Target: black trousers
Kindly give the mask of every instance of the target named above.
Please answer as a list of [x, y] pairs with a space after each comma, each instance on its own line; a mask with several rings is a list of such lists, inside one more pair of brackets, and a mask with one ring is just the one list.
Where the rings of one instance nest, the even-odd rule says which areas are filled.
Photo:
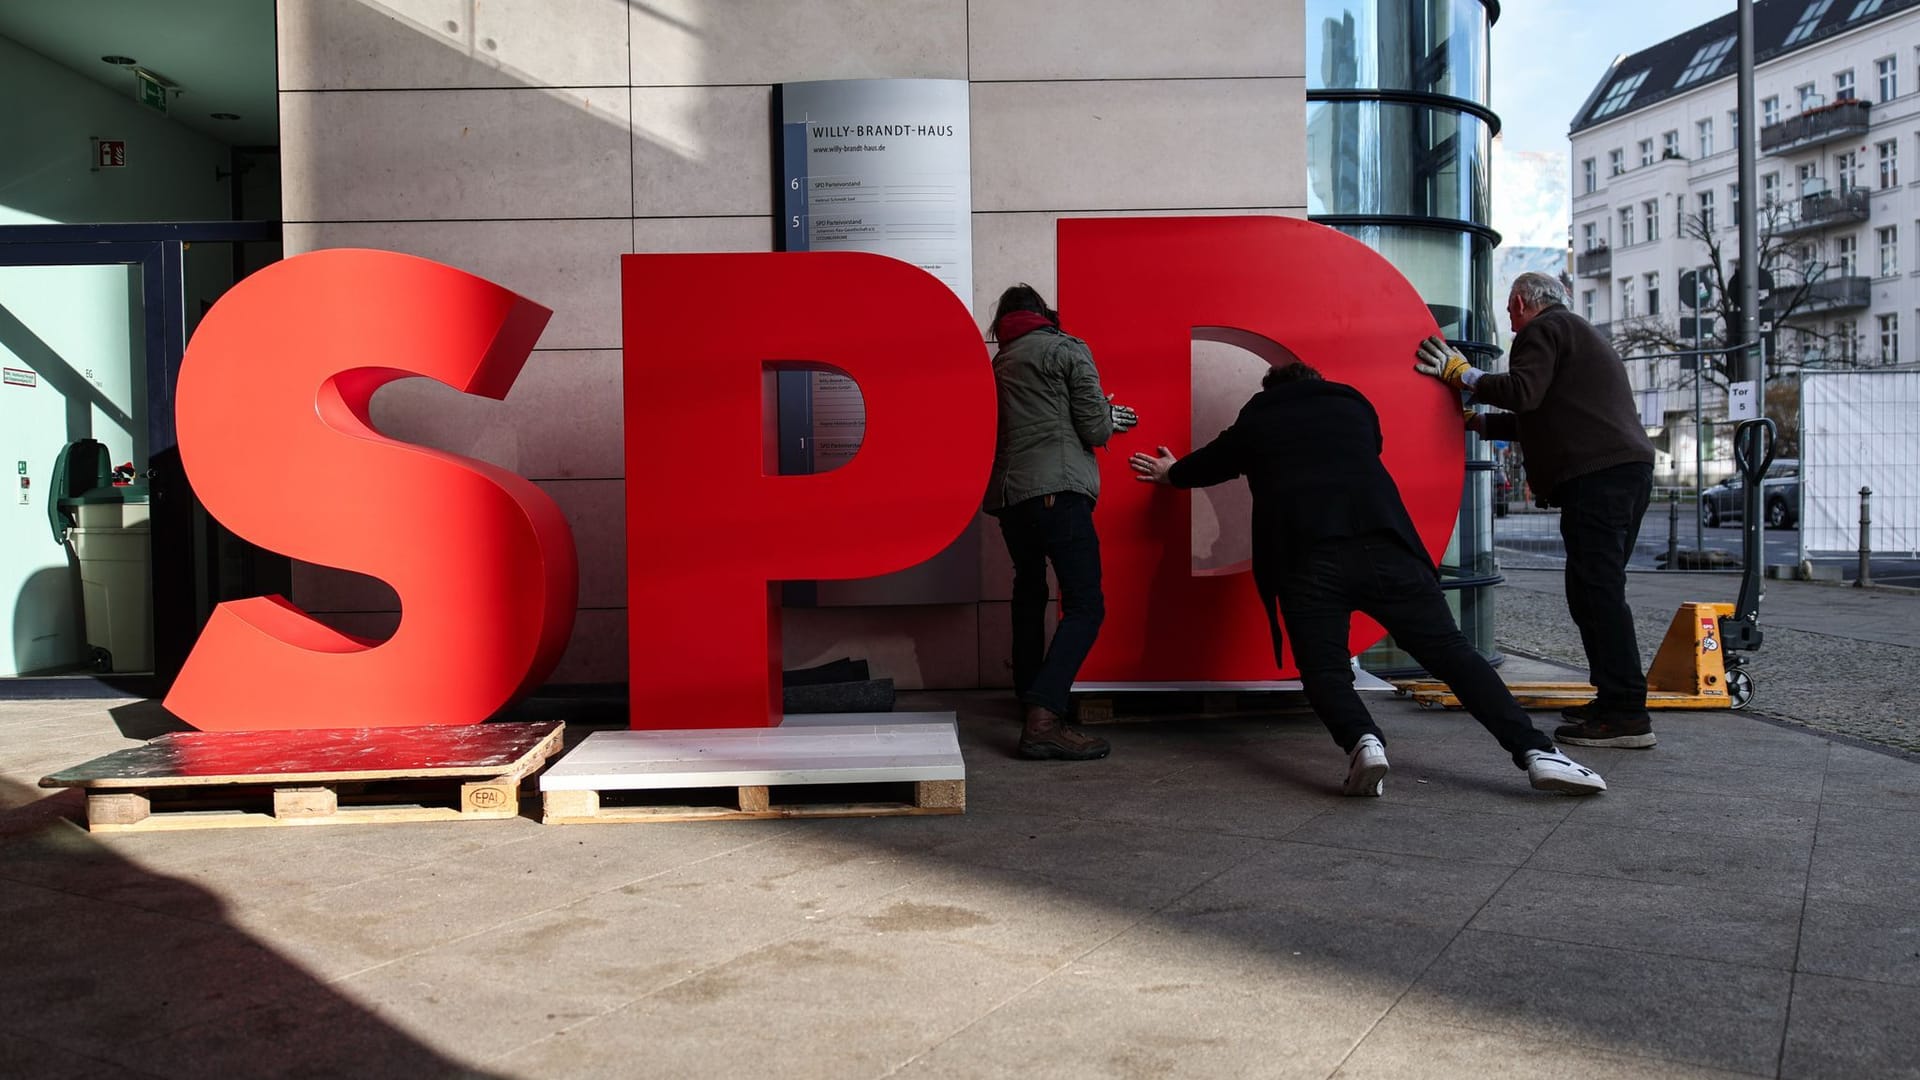
[[1651, 493], [1651, 464], [1629, 463], [1566, 480], [1555, 487], [1552, 498], [1561, 508], [1560, 528], [1566, 552], [1565, 591], [1570, 614], [1581, 636], [1590, 671], [1590, 680], [1597, 688], [1596, 707], [1607, 711], [1644, 712], [1647, 688], [1630, 607], [1626, 599], [1626, 570]]
[[[1070, 688], [1095, 642], [1104, 616], [1099, 545], [1092, 518], [1093, 501], [1080, 493], [1063, 492], [1029, 499], [1004, 509], [997, 517], [1014, 569], [1012, 604], [1012, 662], [1016, 695], [1026, 704], [1039, 705], [1063, 717], [1068, 716]], [[1046, 571], [1050, 562], [1061, 591], [1061, 616], [1050, 645], [1046, 639], [1045, 618], [1049, 595]]]
[[1393, 534], [1382, 533], [1323, 541], [1281, 574], [1278, 599], [1284, 623], [1310, 704], [1343, 750], [1351, 751], [1363, 734], [1382, 735], [1354, 688], [1347, 642], [1350, 619], [1355, 610], [1371, 616], [1392, 634], [1397, 645], [1450, 687], [1466, 709], [1497, 739], [1517, 765], [1524, 765], [1524, 751], [1551, 749], [1551, 739], [1536, 728], [1493, 669], [1459, 631], [1429, 562], [1408, 550]]

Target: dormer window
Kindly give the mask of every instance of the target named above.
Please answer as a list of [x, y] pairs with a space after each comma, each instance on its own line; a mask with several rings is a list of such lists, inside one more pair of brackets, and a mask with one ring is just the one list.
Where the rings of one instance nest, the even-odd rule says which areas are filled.
[[1675, 87], [1682, 87], [1709, 77], [1717, 70], [1734, 45], [1735, 39], [1732, 35], [1702, 47], [1696, 51], [1686, 68], [1676, 82]]
[[1785, 39], [1784, 44], [1789, 46], [1800, 43], [1812, 36], [1820, 20], [1832, 6], [1833, 0], [1811, 0]]
[[1638, 89], [1646, 81], [1649, 71], [1643, 70], [1629, 76], [1623, 77], [1615, 82], [1593, 114], [1594, 119], [1620, 111], [1627, 106]]

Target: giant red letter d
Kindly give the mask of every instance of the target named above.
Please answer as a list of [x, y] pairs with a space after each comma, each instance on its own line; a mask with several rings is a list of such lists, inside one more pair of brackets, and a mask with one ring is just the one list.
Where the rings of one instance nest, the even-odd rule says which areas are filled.
[[[1276, 360], [1281, 349], [1365, 394], [1381, 417], [1386, 439], [1382, 457], [1430, 554], [1438, 555], [1452, 533], [1461, 491], [1463, 452], [1458, 407], [1442, 384], [1411, 372], [1413, 348], [1422, 337], [1439, 333], [1432, 316], [1407, 279], [1380, 255], [1353, 239], [1318, 224], [1277, 217], [1070, 219], [1059, 222], [1060, 309], [1066, 329], [1089, 340], [1106, 388], [1139, 411], [1143, 421], [1133, 438], [1142, 449], [1163, 442], [1179, 455], [1189, 452], [1191, 341], [1197, 337], [1237, 344]], [[1134, 482], [1123, 453], [1103, 455], [1099, 520], [1109, 598], [1106, 621], [1081, 676], [1089, 681], [1258, 681], [1275, 676], [1267, 624], [1247, 575], [1193, 577], [1189, 567], [1189, 495]], [[1358, 653], [1383, 636], [1379, 626], [1361, 617], [1350, 632], [1349, 647]]]

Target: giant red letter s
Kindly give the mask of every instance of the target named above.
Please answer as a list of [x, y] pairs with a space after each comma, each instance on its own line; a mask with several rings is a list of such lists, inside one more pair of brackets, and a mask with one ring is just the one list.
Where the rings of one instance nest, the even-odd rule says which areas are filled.
[[278, 596], [219, 604], [164, 703], [168, 709], [205, 731], [476, 723], [549, 675], [568, 639], [577, 601], [577, 568], [570, 530], [552, 500], [532, 483], [504, 469], [382, 436], [368, 420], [373, 391], [395, 379], [421, 374], [473, 394], [504, 398], [551, 312], [491, 282], [424, 259], [375, 250], [330, 250], [297, 256], [244, 279], [207, 314], [185, 356], [176, 402], [179, 446], [193, 489], [216, 518], [251, 542], [291, 556], [378, 577], [395, 588], [403, 611], [397, 631], [384, 643], [350, 637], [318, 623]]
[[[1191, 341], [1196, 337], [1238, 344], [1276, 360], [1282, 349], [1365, 394], [1381, 416], [1386, 438], [1383, 458], [1431, 555], [1439, 555], [1453, 531], [1464, 470], [1458, 407], [1442, 384], [1410, 371], [1416, 342], [1438, 331], [1430, 312], [1406, 278], [1381, 256], [1352, 238], [1315, 223], [1276, 217], [1201, 218], [1069, 219], [1059, 222], [1059, 293], [1063, 324], [1091, 344], [1106, 388], [1137, 409], [1143, 420], [1134, 437], [1142, 446], [1162, 442], [1181, 455], [1190, 450]], [[1190, 496], [1133, 481], [1123, 453], [1103, 455], [1099, 521], [1109, 599], [1106, 622], [1080, 677], [1092, 681], [1253, 681], [1275, 677], [1267, 625], [1246, 575], [1193, 577], [1189, 567]], [[1355, 654], [1381, 638], [1379, 626], [1363, 618], [1350, 631], [1349, 646]], [[1180, 512], [1166, 513], [1164, 500], [1178, 500]]]
[[[864, 577], [906, 568], [939, 552], [978, 512], [992, 460], [996, 405], [990, 367], [968, 311], [938, 279], [905, 262], [856, 252], [789, 254], [633, 255], [624, 257], [625, 397], [632, 724], [638, 728], [765, 727], [780, 720], [780, 636], [775, 584], [783, 579]], [[836, 369], [857, 382], [867, 409], [863, 444], [850, 461], [828, 473], [806, 476], [770, 476], [763, 462], [763, 373], [783, 365]]]

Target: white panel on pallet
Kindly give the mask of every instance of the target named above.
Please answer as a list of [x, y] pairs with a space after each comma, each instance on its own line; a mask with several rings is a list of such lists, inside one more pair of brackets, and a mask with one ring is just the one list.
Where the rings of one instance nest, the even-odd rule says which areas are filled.
[[775, 728], [597, 732], [589, 737], [540, 776], [541, 791], [595, 791], [710, 787], [962, 780], [965, 774], [952, 713], [883, 714], [881, 722], [855, 713], [796, 718]]

